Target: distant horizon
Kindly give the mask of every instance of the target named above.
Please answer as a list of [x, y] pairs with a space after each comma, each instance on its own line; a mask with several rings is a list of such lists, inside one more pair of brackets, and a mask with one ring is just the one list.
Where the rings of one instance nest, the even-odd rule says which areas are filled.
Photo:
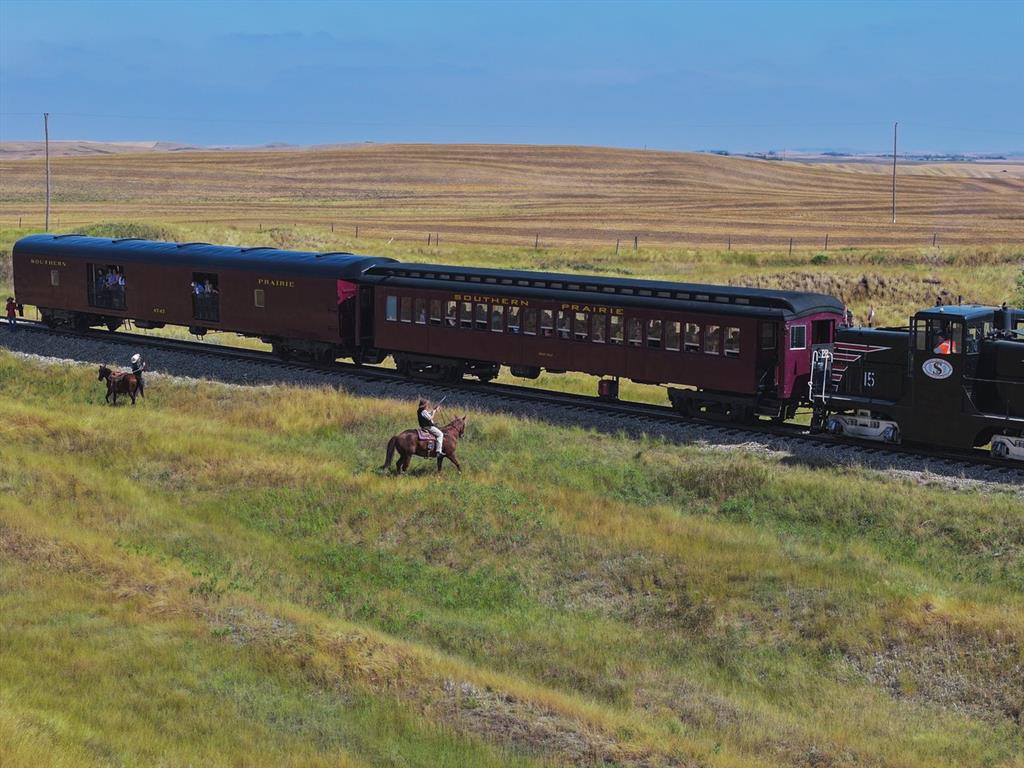
[[51, 137], [74, 136], [100, 142], [114, 136], [159, 136], [188, 145], [229, 146], [376, 143], [571, 145], [683, 151], [724, 150], [737, 154], [810, 147], [879, 155], [892, 151], [892, 122], [900, 122], [899, 146], [923, 154], [1005, 153], [1024, 144], [1024, 2], [690, 2], [265, 2], [246, 4], [217, 0], [198, 3], [164, 2], [6, 0], [0, 4], [0, 140], [42, 138], [41, 112], [53, 113]]
[[[176, 149], [207, 151], [235, 151], [269, 149], [310, 149], [368, 145], [476, 145], [542, 147], [575, 147], [598, 149], [707, 154], [744, 157], [793, 154], [797, 155], [872, 158], [892, 158], [892, 152], [855, 149], [840, 147], [772, 147], [742, 151], [711, 147], [673, 148], [654, 146], [624, 146], [570, 142], [493, 142], [471, 141], [394, 141], [356, 140], [313, 143], [295, 143], [279, 139], [257, 144], [227, 143], [201, 144], [170, 139], [107, 139], [54, 137], [51, 127], [50, 144], [143, 145], [167, 145]], [[924, 157], [962, 157], [972, 160], [999, 159], [1015, 160], [1024, 159], [1024, 149], [939, 151], [897, 147], [897, 157], [913, 158]], [[2, 137], [0, 144], [44, 144], [44, 138], [12, 138]]]

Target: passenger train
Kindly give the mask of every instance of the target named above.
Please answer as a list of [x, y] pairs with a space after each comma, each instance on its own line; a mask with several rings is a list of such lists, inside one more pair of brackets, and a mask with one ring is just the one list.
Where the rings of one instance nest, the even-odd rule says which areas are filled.
[[506, 365], [515, 377], [536, 378], [543, 372], [583, 372], [600, 377], [599, 393], [615, 398], [619, 378], [665, 386], [671, 403], [681, 414], [746, 422], [761, 418], [791, 420], [799, 407], [811, 407], [816, 429], [894, 443], [905, 441], [962, 448], [988, 445], [999, 458], [1024, 459], [1024, 310], [976, 306], [936, 307], [918, 313], [906, 328], [864, 329], [844, 326], [844, 305], [833, 297], [811, 293], [523, 271], [406, 263], [380, 257], [139, 240], [44, 234], [19, 239], [12, 251], [17, 302], [36, 305], [48, 326], [73, 328], [182, 325], [197, 335], [223, 330], [262, 339], [280, 356], [326, 362], [344, 358], [373, 365], [391, 357], [401, 373], [423, 380], [450, 381], [472, 376], [488, 382]]

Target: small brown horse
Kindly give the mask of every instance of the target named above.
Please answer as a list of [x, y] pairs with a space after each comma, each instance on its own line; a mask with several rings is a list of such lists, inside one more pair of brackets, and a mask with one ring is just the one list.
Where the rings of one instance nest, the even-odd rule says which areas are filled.
[[109, 403], [113, 394], [113, 405], [116, 405], [117, 394], [127, 394], [131, 399], [131, 404], [135, 405], [138, 383], [137, 378], [129, 372], [114, 372], [102, 364], [99, 368], [98, 380], [106, 380], [107, 386], [106, 399]]
[[[425, 440], [421, 438], [417, 429], [411, 429], [394, 436], [388, 441], [386, 459], [382, 469], [389, 469], [396, 449], [400, 455], [396, 467], [397, 472], [401, 473], [407, 470], [414, 455], [430, 459], [432, 455], [428, 450], [428, 444], [434, 440]], [[437, 471], [441, 472], [444, 458], [449, 459], [461, 473], [461, 466], [456, 456], [456, 452], [458, 440], [464, 436], [466, 420], [465, 416], [456, 418], [442, 429], [444, 454], [437, 457]]]

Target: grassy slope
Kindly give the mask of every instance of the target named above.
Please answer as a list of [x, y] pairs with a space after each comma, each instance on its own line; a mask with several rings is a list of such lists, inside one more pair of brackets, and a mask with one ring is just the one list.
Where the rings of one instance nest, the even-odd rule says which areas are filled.
[[356, 400], [332, 391], [253, 390], [152, 380], [149, 400], [135, 408], [104, 408], [92, 371], [74, 367], [41, 374], [34, 366], [0, 354], [0, 738], [13, 765], [136, 763], [474, 765], [536, 761], [660, 765], [681, 757], [712, 765], [1021, 765], [1024, 613], [1024, 503], [1007, 497], [953, 494], [861, 473], [786, 466], [774, 460], [601, 436], [471, 413], [465, 475], [434, 477], [423, 463], [411, 478], [378, 475], [384, 437], [407, 425], [407, 404]]

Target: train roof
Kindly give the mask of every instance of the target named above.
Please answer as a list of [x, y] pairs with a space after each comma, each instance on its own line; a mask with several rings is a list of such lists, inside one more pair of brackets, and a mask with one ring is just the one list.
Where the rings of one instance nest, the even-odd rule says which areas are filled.
[[284, 250], [271, 247], [246, 247], [215, 245], [204, 243], [177, 243], [131, 238], [110, 239], [73, 234], [63, 235], [39, 234], [25, 237], [15, 242], [14, 253], [19, 254], [72, 258], [90, 258], [119, 263], [165, 263], [171, 260], [179, 259], [197, 267], [252, 270], [285, 269], [288, 273], [343, 278], [357, 278], [373, 265], [394, 261], [385, 257], [372, 257], [343, 252], [322, 253]]
[[725, 309], [720, 305], [732, 305], [734, 311], [754, 314], [758, 310], [800, 316], [822, 312], [844, 313], [844, 306], [841, 301], [829, 295], [769, 289], [673, 282], [519, 270], [505, 270], [390, 262], [373, 266], [367, 272], [368, 277], [396, 279], [408, 284], [435, 289], [459, 289], [483, 292], [514, 293], [519, 296], [595, 302], [612, 300], [633, 305], [655, 304], [659, 306], [672, 305], [682, 308]]
[[950, 319], [951, 318], [965, 321], [991, 318], [998, 308], [984, 305], [967, 304], [963, 305], [941, 305], [932, 307], [919, 311], [915, 316], [923, 318]]

